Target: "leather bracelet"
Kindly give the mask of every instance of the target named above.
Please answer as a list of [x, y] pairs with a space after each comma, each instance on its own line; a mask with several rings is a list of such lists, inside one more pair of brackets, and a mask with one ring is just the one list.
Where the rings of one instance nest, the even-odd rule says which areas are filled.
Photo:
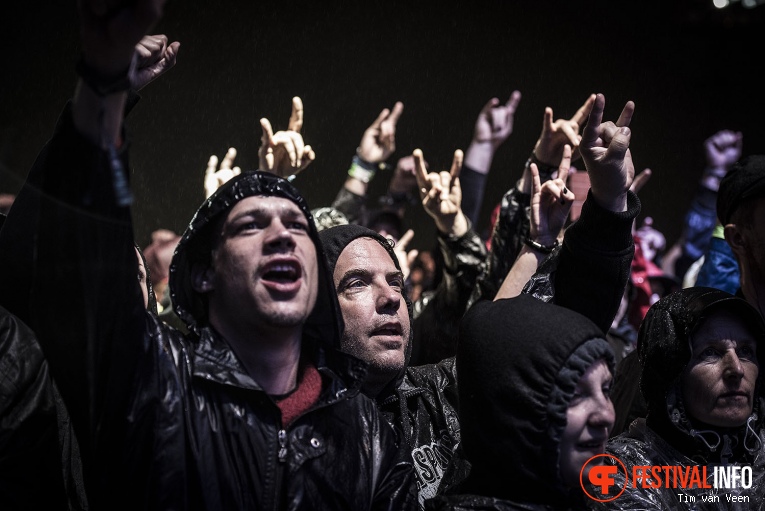
[[131, 88], [130, 73], [132, 64], [122, 73], [112, 76], [107, 76], [102, 74], [90, 66], [80, 57], [76, 65], [76, 72], [94, 93], [100, 97], [104, 97], [108, 95], [129, 90]]
[[560, 245], [557, 239], [550, 245], [543, 245], [527, 236], [524, 240], [524, 244], [536, 251], [545, 254], [549, 254]]
[[549, 165], [542, 162], [535, 156], [533, 152], [526, 161], [526, 168], [530, 168], [531, 163], [536, 164], [539, 172], [540, 177], [543, 182], [550, 179], [552, 175], [552, 173], [558, 170], [558, 167], [553, 165]]

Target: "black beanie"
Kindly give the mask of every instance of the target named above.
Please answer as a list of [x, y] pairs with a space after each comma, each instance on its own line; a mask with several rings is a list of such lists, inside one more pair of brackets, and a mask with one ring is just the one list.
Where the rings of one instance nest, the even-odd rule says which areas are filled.
[[461, 440], [465, 455], [472, 465], [471, 474], [463, 487], [465, 492], [523, 501], [553, 504], [562, 502], [569, 497], [560, 480], [558, 465], [560, 439], [566, 424], [566, 412], [578, 380], [596, 360], [604, 359], [613, 373], [614, 357], [602, 331], [589, 319], [571, 310], [524, 295], [509, 299], [477, 302], [462, 318], [457, 356], [457, 370], [459, 389]]

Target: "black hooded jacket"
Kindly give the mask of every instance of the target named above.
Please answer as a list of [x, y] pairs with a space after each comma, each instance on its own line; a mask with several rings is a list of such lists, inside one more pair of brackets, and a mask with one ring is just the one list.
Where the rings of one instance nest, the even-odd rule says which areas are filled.
[[522, 294], [515, 298], [492, 301], [479, 301], [463, 316], [457, 358], [463, 451], [471, 466], [470, 474], [460, 487], [460, 495], [439, 497], [429, 502], [427, 509], [582, 509], [584, 504], [581, 490], [566, 488], [562, 485], [559, 468], [559, 444], [566, 425], [566, 412], [579, 379], [594, 362], [604, 358], [613, 372], [613, 354], [601, 330], [589, 319], [571, 310]]
[[[176, 312], [187, 321], [191, 333], [183, 335], [144, 309], [136, 278], [136, 265], [130, 209], [116, 204], [112, 176], [112, 158], [76, 132], [67, 107], [44, 154], [44, 193], [53, 200], [42, 208], [35, 264], [35, 327], [72, 416], [82, 450], [87, 490], [93, 509], [409, 509], [413, 505], [411, 463], [400, 461], [391, 430], [372, 401], [358, 393], [367, 368], [364, 363], [337, 350], [342, 324], [321, 248], [306, 202], [288, 182], [266, 173], [246, 172], [228, 182], [201, 206], [180, 242], [172, 265], [170, 286]], [[189, 288], [190, 264], [204, 256], [205, 236], [212, 222], [242, 198], [254, 195], [276, 195], [294, 201], [306, 215], [317, 251], [320, 287], [316, 306], [304, 329], [303, 353], [319, 371], [323, 384], [318, 403], [283, 428], [279, 408], [247, 373], [226, 341], [206, 322], [204, 305]], [[124, 147], [119, 156], [125, 169], [129, 168]]]
[[[425, 500], [441, 493], [448, 484], [444, 479], [447, 468], [460, 478], [466, 474], [467, 468], [456, 453], [459, 442], [459, 422], [457, 416], [457, 395], [454, 356], [437, 364], [409, 367], [412, 345], [412, 329], [410, 323], [410, 338], [406, 348], [405, 359], [406, 365], [375, 398], [383, 414], [397, 432], [400, 444], [413, 458], [420, 504], [424, 505]], [[389, 241], [374, 231], [360, 225], [351, 224], [332, 227], [319, 233], [327, 255], [330, 271], [333, 272], [341, 252], [354, 240], [363, 237], [374, 239], [384, 247], [399, 270], [398, 260]], [[411, 324], [412, 318], [412, 304], [404, 294]]]

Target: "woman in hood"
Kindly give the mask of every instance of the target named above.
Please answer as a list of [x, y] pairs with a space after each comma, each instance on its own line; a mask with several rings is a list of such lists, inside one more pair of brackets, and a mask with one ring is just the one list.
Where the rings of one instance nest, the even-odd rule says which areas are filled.
[[[635, 420], [627, 431], [609, 441], [607, 450], [624, 464], [632, 482], [634, 466], [679, 466], [684, 474], [699, 475], [684, 485], [666, 480], [664, 473], [644, 474], [645, 482], [638, 480], [626, 487], [622, 495], [601, 506], [608, 509], [686, 509], [694, 497], [694, 509], [761, 509], [765, 458], [763, 451], [764, 432], [761, 415], [759, 366], [762, 360], [765, 325], [760, 314], [744, 300], [721, 290], [703, 287], [692, 287], [675, 292], [655, 303], [649, 310], [640, 328], [637, 348], [641, 366], [640, 389], [649, 409], [646, 418]], [[751, 468], [751, 488], [714, 488], [715, 466], [727, 470], [734, 465]], [[618, 472], [615, 481], [619, 487], [625, 487], [623, 474]], [[741, 497], [741, 501], [733, 504], [729, 496]], [[720, 500], [708, 499], [710, 494], [718, 496]]]
[[426, 509], [491, 509], [502, 510], [553, 509], [560, 510], [584, 508], [585, 499], [579, 483], [581, 469], [590, 458], [603, 453], [615, 417], [609, 394], [614, 357], [602, 331], [590, 320], [571, 310], [537, 300], [525, 294], [514, 298], [478, 303], [467, 312], [462, 322], [457, 357], [462, 447], [471, 467], [470, 474], [460, 488], [460, 494], [428, 501]]

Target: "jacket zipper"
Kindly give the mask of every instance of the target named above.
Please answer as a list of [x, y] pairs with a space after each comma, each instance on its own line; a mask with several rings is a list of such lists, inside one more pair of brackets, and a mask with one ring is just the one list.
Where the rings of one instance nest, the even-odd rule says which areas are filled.
[[286, 431], [284, 429], [280, 429], [278, 433], [278, 439], [280, 448], [279, 449], [278, 458], [281, 463], [283, 463], [286, 461], [287, 453], [287, 443], [286, 439], [287, 435]]

